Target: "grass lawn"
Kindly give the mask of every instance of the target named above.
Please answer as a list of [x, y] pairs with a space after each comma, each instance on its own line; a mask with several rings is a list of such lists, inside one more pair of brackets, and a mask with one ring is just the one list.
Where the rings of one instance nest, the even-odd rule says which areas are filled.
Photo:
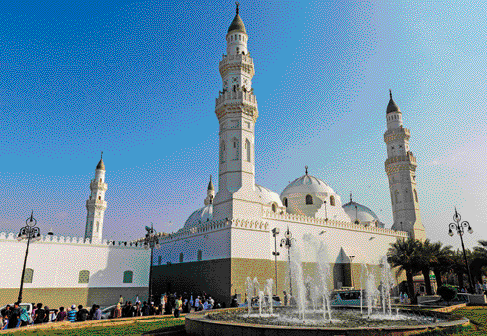
[[453, 314], [465, 317], [471, 320], [471, 325], [469, 326], [453, 332], [438, 331], [434, 331], [420, 334], [426, 336], [441, 336], [445, 335], [458, 336], [487, 336], [487, 307], [465, 307], [454, 311]]
[[184, 325], [184, 319], [176, 319], [172, 317], [168, 317], [166, 318], [156, 318], [142, 319], [134, 321], [128, 321], [128, 323], [118, 322], [111, 322], [117, 320], [105, 320], [106, 322], [99, 326], [88, 326], [84, 328], [77, 328], [61, 327], [57, 329], [37, 329], [33, 328], [23, 329], [10, 333], [4, 334], [17, 336], [24, 335], [75, 335], [79, 336], [88, 335], [141, 335], [146, 332], [163, 328]]

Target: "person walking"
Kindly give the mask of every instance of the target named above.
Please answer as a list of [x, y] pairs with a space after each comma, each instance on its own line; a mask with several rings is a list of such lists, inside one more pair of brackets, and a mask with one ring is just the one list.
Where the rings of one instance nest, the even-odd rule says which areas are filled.
[[13, 309], [11, 309], [11, 311], [8, 322], [8, 329], [13, 329], [18, 327], [20, 323], [20, 317], [19, 302], [15, 302], [14, 305]]
[[30, 318], [29, 314], [25, 308], [21, 307], [20, 308], [20, 326], [26, 326], [29, 324], [30, 320]]
[[58, 322], [63, 321], [66, 319], [67, 315], [68, 314], [64, 311], [64, 307], [60, 307], [59, 310], [59, 312], [56, 318], [57, 323]]
[[86, 309], [82, 307], [84, 306], [80, 305], [78, 306], [78, 310], [76, 314], [76, 321], [79, 322], [86, 321], [88, 318], [89, 313], [87, 309]]
[[174, 317], [177, 318], [180, 316], [180, 310], [182, 306], [182, 297], [180, 296], [176, 299], [175, 304]]
[[76, 319], [77, 312], [76, 307], [74, 303], [71, 307], [71, 308], [67, 314], [67, 317], [68, 321], [75, 323]]

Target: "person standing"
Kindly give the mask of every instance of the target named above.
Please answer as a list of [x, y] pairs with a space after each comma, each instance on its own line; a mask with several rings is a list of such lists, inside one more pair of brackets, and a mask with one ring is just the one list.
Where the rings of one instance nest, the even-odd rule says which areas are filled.
[[180, 314], [180, 310], [182, 306], [182, 297], [180, 296], [175, 300], [175, 304], [174, 317], [177, 318], [178, 318]]
[[119, 301], [120, 305], [122, 305], [124, 301], [124, 299], [122, 295], [120, 295]]
[[89, 313], [87, 309], [83, 308], [83, 306], [81, 305], [78, 306], [78, 311], [76, 315], [76, 321], [79, 322], [86, 321], [88, 318]]
[[13, 309], [11, 309], [11, 313], [9, 317], [8, 324], [8, 329], [13, 329], [18, 327], [20, 323], [20, 317], [19, 302], [15, 302], [14, 305]]
[[113, 314], [113, 318], [120, 318], [121, 316], [121, 304], [119, 303], [117, 303], [116, 308], [114, 310]]
[[102, 312], [101, 314], [100, 306], [96, 305], [94, 307], [93, 320], [101, 320]]
[[59, 312], [56, 318], [57, 323], [58, 322], [63, 321], [66, 319], [67, 315], [68, 314], [64, 311], [64, 307], [60, 307], [59, 310]]
[[67, 314], [67, 317], [68, 321], [73, 322], [77, 321], [76, 320], [76, 318], [77, 312], [76, 307], [74, 303], [71, 307], [71, 308]]
[[46, 314], [44, 309], [42, 309], [43, 304], [42, 303], [38, 303], [34, 318], [34, 324], [40, 324], [44, 322], [44, 319]]
[[288, 304], [288, 298], [286, 292], [287, 291], [283, 291], [284, 305], [285, 306], [289, 305]]
[[30, 318], [29, 314], [25, 308], [21, 307], [19, 308], [20, 312], [20, 326], [27, 326], [29, 323]]

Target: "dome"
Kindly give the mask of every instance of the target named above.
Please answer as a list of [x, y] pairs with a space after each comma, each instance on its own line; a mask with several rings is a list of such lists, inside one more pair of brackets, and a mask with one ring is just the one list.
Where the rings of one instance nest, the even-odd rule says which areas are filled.
[[238, 2], [237, 4], [236, 11], [236, 15], [231, 24], [229, 28], [227, 33], [231, 32], [232, 31], [239, 31], [245, 33], [246, 33], [246, 30], [243, 22], [239, 15], [239, 11]]
[[395, 112], [397, 113], [401, 113], [399, 106], [396, 104], [392, 97], [392, 93], [390, 89], [390, 99], [386, 110], [386, 114]]
[[182, 229], [183, 230], [189, 229], [195, 227], [203, 226], [204, 225], [208, 222], [212, 220], [213, 216], [213, 206], [214, 205], [210, 204], [209, 205], [199, 209], [195, 211], [189, 216], [184, 225]]
[[[357, 218], [360, 223], [368, 223], [376, 221], [380, 223], [380, 221], [378, 217], [372, 210], [365, 206], [360, 204], [353, 201], [350, 201], [342, 206], [345, 212], [350, 218], [353, 223]], [[356, 205], [357, 209], [354, 209]]]
[[285, 188], [281, 194], [281, 199], [288, 195], [297, 194], [322, 193], [328, 193], [335, 194], [334, 190], [330, 187], [323, 181], [311, 175], [306, 174], [301, 177], [296, 179], [292, 182]]
[[275, 203], [279, 206], [283, 206], [278, 193], [274, 192], [269, 189], [262, 186], [256, 184], [256, 190], [258, 193], [262, 204], [266, 205], [270, 203]]

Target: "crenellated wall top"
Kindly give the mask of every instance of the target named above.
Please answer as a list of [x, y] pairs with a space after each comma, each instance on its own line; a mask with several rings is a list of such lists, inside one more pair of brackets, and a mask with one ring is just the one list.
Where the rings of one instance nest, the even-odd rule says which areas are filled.
[[[41, 235], [40, 240], [36, 241], [36, 244], [39, 243], [68, 244], [85, 245], [100, 247], [116, 247], [132, 249], [143, 249], [143, 246], [137, 246], [129, 242], [122, 241], [104, 240], [100, 242], [91, 242], [89, 238], [85, 239], [81, 237], [70, 237], [45, 235]], [[17, 234], [13, 233], [0, 232], [0, 241], [17, 241]]]
[[307, 224], [318, 225], [326, 227], [350, 230], [378, 234], [389, 235], [407, 238], [409, 233], [401, 231], [397, 231], [390, 229], [359, 225], [349, 222], [333, 220], [322, 218], [317, 218], [300, 215], [284, 213], [283, 214], [277, 213], [271, 211], [263, 210], [263, 217], [265, 218], [293, 222]]

